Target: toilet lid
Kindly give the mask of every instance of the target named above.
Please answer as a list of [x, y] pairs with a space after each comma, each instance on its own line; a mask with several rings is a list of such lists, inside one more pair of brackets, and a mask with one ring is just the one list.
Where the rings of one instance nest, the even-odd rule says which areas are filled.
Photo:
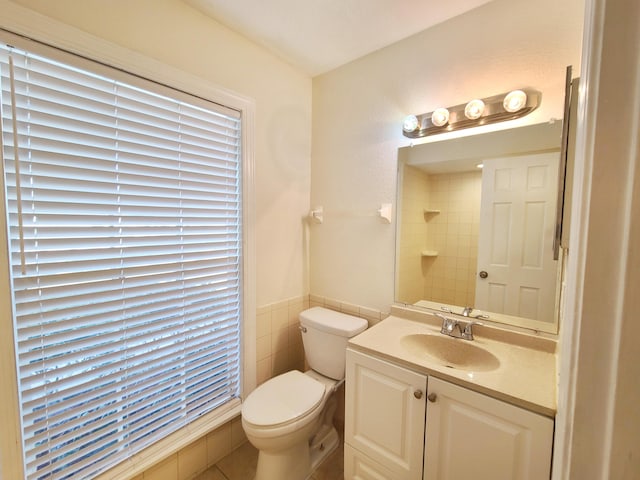
[[242, 406], [242, 415], [246, 421], [257, 426], [273, 426], [289, 422], [303, 416], [316, 407], [322, 400], [325, 389], [324, 385], [299, 371], [294, 370], [275, 377], [262, 384], [249, 395]]

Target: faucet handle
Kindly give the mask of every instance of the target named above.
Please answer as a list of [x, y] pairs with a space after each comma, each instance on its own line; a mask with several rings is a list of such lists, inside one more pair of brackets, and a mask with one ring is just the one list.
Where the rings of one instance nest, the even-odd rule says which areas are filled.
[[482, 326], [485, 325], [481, 322], [477, 321], [472, 321], [468, 323], [467, 323], [462, 334], [462, 338], [470, 341], [474, 340], [473, 332], [473, 328], [472, 330], [473, 325], [478, 325]]
[[441, 329], [441, 333], [449, 336], [455, 327], [455, 326], [459, 325], [458, 320], [454, 319], [438, 313], [433, 314], [438, 317], [443, 321]]

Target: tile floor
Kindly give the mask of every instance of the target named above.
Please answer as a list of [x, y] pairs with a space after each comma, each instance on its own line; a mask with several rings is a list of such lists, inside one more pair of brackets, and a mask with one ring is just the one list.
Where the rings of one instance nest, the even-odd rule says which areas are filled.
[[[258, 452], [249, 442], [245, 442], [243, 445], [221, 460], [215, 465], [195, 478], [194, 480], [253, 480], [256, 469]], [[344, 451], [342, 442], [337, 449], [331, 454], [327, 458], [311, 476], [309, 480], [343, 480], [343, 465]], [[285, 479], [273, 479], [276, 480], [287, 480]]]

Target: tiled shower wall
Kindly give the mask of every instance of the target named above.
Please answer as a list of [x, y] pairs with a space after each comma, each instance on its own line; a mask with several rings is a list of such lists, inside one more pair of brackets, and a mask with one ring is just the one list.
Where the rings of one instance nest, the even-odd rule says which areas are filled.
[[[454, 305], [474, 305], [481, 194], [481, 171], [435, 174], [428, 174], [407, 164], [403, 172], [402, 187], [401, 233], [398, 248], [398, 266], [397, 299], [406, 303], [415, 303], [422, 299]], [[422, 252], [433, 252], [431, 257]]]
[[429, 175], [415, 167], [405, 164], [402, 176], [402, 184], [401, 188], [402, 194], [401, 211], [399, 216], [401, 233], [398, 246], [398, 275], [396, 299], [406, 303], [413, 304], [425, 298], [423, 262], [421, 252], [427, 249], [427, 232], [429, 215], [424, 213], [426, 208], [430, 208], [429, 195]]
[[[370, 326], [387, 317], [386, 313], [323, 297], [307, 295], [259, 307], [256, 313], [257, 383], [260, 384], [274, 376], [292, 369], [305, 370], [305, 362], [298, 317], [302, 310], [315, 306], [320, 306], [367, 319]], [[246, 441], [239, 416], [160, 462], [131, 480], [189, 480], [215, 464]], [[340, 390], [336, 419], [339, 424], [344, 422], [344, 391]]]
[[480, 213], [482, 172], [478, 171], [432, 175], [429, 176], [429, 208], [441, 211], [427, 218], [428, 223], [426, 244], [427, 248], [438, 252], [437, 257], [423, 258], [424, 286], [424, 298], [436, 302], [457, 305], [474, 306], [477, 263], [477, 251]]

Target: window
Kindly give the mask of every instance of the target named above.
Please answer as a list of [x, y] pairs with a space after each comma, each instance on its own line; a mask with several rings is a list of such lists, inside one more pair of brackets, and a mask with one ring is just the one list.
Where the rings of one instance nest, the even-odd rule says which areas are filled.
[[173, 95], [106, 77], [28, 52], [0, 46], [2, 145], [17, 366], [26, 479], [90, 478], [220, 406], [239, 401], [241, 389], [242, 247], [241, 122], [239, 112], [178, 93]]

